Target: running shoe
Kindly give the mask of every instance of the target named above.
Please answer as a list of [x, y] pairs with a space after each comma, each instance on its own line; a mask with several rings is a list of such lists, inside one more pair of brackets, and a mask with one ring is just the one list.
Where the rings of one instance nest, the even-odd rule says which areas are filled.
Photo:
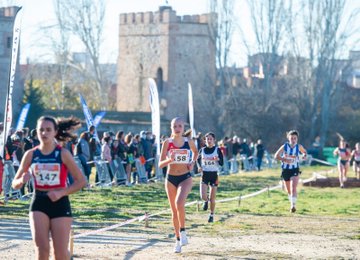
[[180, 245], [183, 246], [187, 245], [188, 243], [188, 239], [185, 231], [181, 231], [180, 234]]
[[174, 249], [174, 253], [181, 253], [181, 245], [179, 240], [176, 240], [176, 243]]
[[295, 213], [296, 211], [296, 209], [294, 205], [290, 210], [291, 213]]
[[204, 211], [208, 210], [208, 201], [205, 201], [203, 204], [203, 209]]
[[208, 223], [213, 223], [214, 221], [213, 216], [214, 215], [210, 214], [208, 219]]

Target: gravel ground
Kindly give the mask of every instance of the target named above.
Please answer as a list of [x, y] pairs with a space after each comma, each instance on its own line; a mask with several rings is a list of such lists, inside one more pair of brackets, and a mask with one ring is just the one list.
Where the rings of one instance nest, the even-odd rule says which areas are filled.
[[[150, 226], [145, 228], [143, 222], [134, 223], [112, 230], [74, 239], [73, 250], [73, 259], [211, 259], [340, 259], [360, 259], [360, 218], [341, 218], [301, 216], [287, 216], [283, 217], [271, 216], [246, 215], [242, 214], [216, 216], [216, 222], [210, 226], [204, 219], [204, 214], [195, 214], [189, 217], [188, 226], [189, 245], [182, 248], [182, 253], [178, 254], [173, 253], [174, 239], [172, 235], [171, 226], [167, 218], [150, 220]], [[29, 227], [27, 219], [1, 219], [0, 224], [0, 245], [1, 259], [34, 259], [34, 254]], [[75, 234], [85, 232], [112, 224], [106, 223], [99, 224], [87, 222], [74, 222]]]

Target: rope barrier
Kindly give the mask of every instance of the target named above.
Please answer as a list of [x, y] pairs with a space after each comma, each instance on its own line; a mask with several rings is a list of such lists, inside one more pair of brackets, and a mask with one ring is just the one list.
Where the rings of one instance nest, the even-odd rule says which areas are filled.
[[[143, 215], [106, 227], [99, 229], [83, 233], [75, 235], [71, 234], [70, 243], [71, 252], [73, 252], [73, 247], [74, 239], [91, 235], [97, 234], [102, 232], [111, 230], [116, 228], [121, 227], [136, 221], [142, 222], [140, 221], [145, 221], [145, 227], [148, 227], [148, 220], [153, 217], [161, 215], [170, 211], [170, 208], [151, 214], [146, 213]], [[223, 199], [221, 200], [216, 200], [216, 203], [220, 203], [238, 200], [238, 206], [240, 206], [241, 200], [253, 197], [265, 192], [269, 192], [273, 190], [282, 188], [282, 184], [277, 185], [272, 187], [268, 186], [267, 187], [253, 193], [242, 196], [241, 195], [237, 197]], [[305, 183], [313, 181], [319, 178], [327, 178], [319, 173], [314, 172], [312, 177], [304, 180], [300, 180], [301, 183]], [[186, 203], [185, 206], [198, 205], [200, 204], [199, 200]], [[325, 171], [325, 174], [334, 171], [332, 170], [329, 171]]]
[[331, 163], [327, 161], [322, 160], [315, 158], [311, 158], [311, 161], [315, 161], [319, 163], [321, 163], [325, 165], [332, 166], [336, 166], [336, 165]]

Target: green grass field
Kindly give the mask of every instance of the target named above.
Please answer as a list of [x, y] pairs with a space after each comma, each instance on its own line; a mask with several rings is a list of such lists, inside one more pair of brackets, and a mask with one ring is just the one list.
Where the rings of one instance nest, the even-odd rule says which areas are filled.
[[[152, 183], [145, 185], [138, 185], [131, 187], [121, 186], [117, 187], [95, 188], [88, 190], [84, 190], [70, 196], [75, 219], [92, 222], [116, 222], [142, 215], [146, 212], [152, 214], [169, 208], [163, 183]], [[299, 184], [298, 201], [297, 206], [298, 210], [296, 214], [300, 215], [319, 216], [354, 217], [360, 217], [360, 188], [354, 188], [343, 189], [337, 188], [326, 188], [306, 187]], [[286, 194], [281, 188], [270, 192], [266, 192], [254, 197], [242, 200], [239, 207], [238, 200], [216, 204], [216, 213], [221, 214], [238, 214], [236, 213], [259, 215], [288, 216], [289, 203]], [[258, 172], [243, 172], [227, 176], [221, 176], [217, 196], [217, 200], [237, 197], [252, 193], [266, 187], [279, 184], [279, 169], [271, 169]], [[0, 208], [0, 217], [27, 217], [29, 201], [15, 200]], [[301, 178], [306, 179], [312, 176], [313, 172], [329, 171], [333, 168], [319, 167], [303, 167]], [[195, 177], [192, 191], [189, 195], [187, 202], [199, 200], [199, 177]], [[197, 211], [197, 205], [192, 205], [186, 210], [190, 212]], [[336, 178], [336, 171], [328, 176]], [[348, 174], [352, 177], [352, 171]]]

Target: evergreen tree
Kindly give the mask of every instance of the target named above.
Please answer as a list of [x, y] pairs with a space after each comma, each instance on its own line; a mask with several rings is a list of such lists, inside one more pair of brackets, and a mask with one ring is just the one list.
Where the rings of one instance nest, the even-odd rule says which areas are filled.
[[33, 79], [31, 75], [29, 82], [28, 82], [25, 87], [24, 104], [29, 103], [31, 104], [27, 119], [26, 126], [32, 129], [36, 128], [36, 122], [39, 117], [43, 115], [44, 109], [44, 105], [42, 99], [42, 93], [40, 89], [33, 86]]

